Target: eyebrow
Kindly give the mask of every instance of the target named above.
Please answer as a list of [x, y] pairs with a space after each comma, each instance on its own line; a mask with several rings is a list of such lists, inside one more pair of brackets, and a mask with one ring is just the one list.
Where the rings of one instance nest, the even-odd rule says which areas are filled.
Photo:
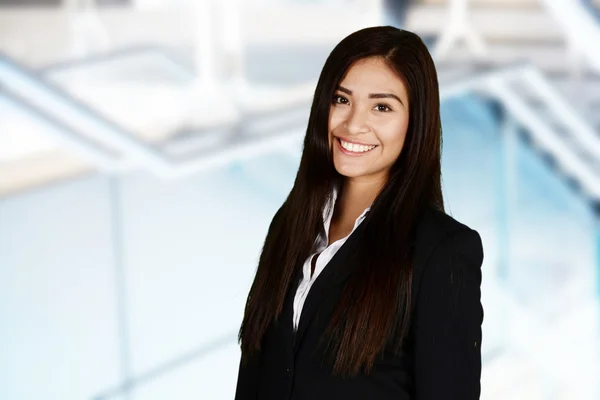
[[[397, 96], [391, 93], [372, 93], [367, 96], [371, 99], [379, 99], [390, 98], [395, 99], [399, 102], [404, 106], [404, 104], [401, 99]], [[352, 91], [342, 86], [338, 86], [338, 90], [345, 93], [349, 95], [352, 95]]]

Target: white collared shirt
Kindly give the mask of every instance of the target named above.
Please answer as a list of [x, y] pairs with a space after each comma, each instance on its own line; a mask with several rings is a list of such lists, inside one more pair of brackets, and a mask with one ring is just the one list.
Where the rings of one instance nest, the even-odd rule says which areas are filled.
[[[323, 217], [324, 229], [318, 237], [315, 244], [313, 251], [303, 264], [303, 276], [300, 282], [295, 295], [293, 305], [293, 320], [294, 330], [297, 330], [303, 306], [308, 295], [309, 291], [316, 279], [336, 253], [364, 219], [370, 208], [365, 209], [361, 215], [356, 220], [353, 229], [347, 236], [336, 241], [327, 247], [329, 240], [329, 230], [337, 197], [337, 191], [334, 189], [331, 201], [325, 207], [323, 211]], [[313, 258], [319, 253], [315, 266], [314, 272], [311, 278], [311, 267]]]

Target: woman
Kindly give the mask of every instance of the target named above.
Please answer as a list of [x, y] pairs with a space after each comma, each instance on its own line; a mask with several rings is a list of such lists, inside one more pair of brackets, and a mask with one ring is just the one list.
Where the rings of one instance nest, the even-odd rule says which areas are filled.
[[292, 191], [271, 222], [248, 299], [239, 335], [242, 351], [235, 399], [370, 399], [465, 400], [480, 398], [482, 307], [480, 301], [482, 246], [478, 233], [443, 213], [440, 169], [441, 133], [438, 84], [434, 64], [423, 42], [414, 34], [391, 27], [372, 27], [355, 32], [341, 41], [327, 58], [316, 88], [298, 173]]

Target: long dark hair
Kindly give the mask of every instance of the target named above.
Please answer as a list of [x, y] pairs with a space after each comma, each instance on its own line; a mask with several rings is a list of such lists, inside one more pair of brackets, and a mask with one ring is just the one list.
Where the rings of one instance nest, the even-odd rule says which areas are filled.
[[[362, 369], [368, 373], [380, 352], [391, 343], [394, 351], [399, 352], [409, 328], [411, 311], [412, 245], [416, 220], [426, 207], [443, 208], [441, 185], [441, 129], [438, 81], [434, 63], [425, 45], [416, 34], [389, 26], [366, 28], [350, 34], [335, 47], [326, 61], [317, 84], [311, 109], [300, 166], [291, 192], [271, 223], [263, 248], [255, 278], [248, 296], [244, 317], [239, 333], [243, 364], [253, 352], [260, 351], [262, 338], [269, 326], [282, 312], [284, 300], [296, 270], [309, 255], [323, 222], [322, 211], [335, 185], [343, 184], [343, 177], [335, 170], [328, 140], [328, 117], [335, 90], [348, 70], [356, 61], [370, 57], [381, 57], [404, 83], [409, 96], [409, 122], [403, 149], [390, 170], [389, 178], [373, 203], [365, 221], [361, 245], [356, 254], [360, 267], [347, 282], [327, 332], [334, 364], [333, 372], [340, 375], [354, 375]], [[395, 306], [390, 307], [391, 299], [395, 299]]]

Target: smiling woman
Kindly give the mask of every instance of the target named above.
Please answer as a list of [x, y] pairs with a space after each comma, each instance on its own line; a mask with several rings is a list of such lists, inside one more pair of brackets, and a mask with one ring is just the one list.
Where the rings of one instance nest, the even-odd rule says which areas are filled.
[[381, 400], [478, 399], [480, 394], [482, 305], [480, 301], [481, 269], [483, 250], [478, 233], [444, 213], [441, 185], [441, 130], [438, 82], [434, 64], [425, 45], [416, 34], [390, 27], [374, 27], [358, 31], [343, 39], [332, 51], [323, 68], [314, 95], [300, 166], [291, 192], [271, 222], [248, 299], [239, 335], [242, 353], [235, 399], [377, 399]]
[[398, 157], [403, 146], [409, 119], [408, 110], [408, 96], [403, 81], [379, 58], [368, 58], [358, 62], [350, 68], [338, 87], [334, 96], [329, 116], [329, 132], [332, 143], [337, 142], [332, 150], [334, 166], [339, 173], [345, 176], [363, 179], [378, 179], [381, 183], [387, 179], [387, 172]]

